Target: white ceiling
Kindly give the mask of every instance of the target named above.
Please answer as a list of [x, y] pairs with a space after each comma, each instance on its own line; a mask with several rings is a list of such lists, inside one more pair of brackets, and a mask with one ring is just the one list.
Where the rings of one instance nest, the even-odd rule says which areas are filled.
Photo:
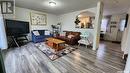
[[130, 8], [130, 0], [102, 0], [104, 3], [104, 13], [105, 15], [116, 14], [126, 13]]
[[88, 11], [84, 11], [86, 12], [81, 12], [79, 15], [79, 16], [83, 17], [86, 16], [84, 17], [89, 16], [95, 16], [95, 13], [93, 13]]
[[[61, 14], [63, 14], [71, 12], [85, 9], [93, 7], [96, 7], [96, 5], [99, 0], [15, 0], [16, 2], [16, 6], [20, 7], [27, 8], [40, 11], [46, 12], [58, 15]], [[129, 7], [130, 9], [130, 0], [103, 0], [104, 4], [104, 14], [107, 15], [112, 14], [123, 13], [127, 11], [128, 9]], [[58, 4], [54, 7], [51, 7], [47, 4], [51, 1], [53, 1], [57, 3]]]
[[32, 9], [46, 12], [58, 15], [58, 14], [62, 14], [75, 11], [81, 10], [89, 8], [94, 7], [96, 6], [97, 0], [53, 0], [54, 1], [55, 1], [57, 5], [55, 7], [51, 7], [47, 4], [51, 1], [53, 1], [51, 0], [15, 0], [16, 2], [16, 6], [21, 7]]

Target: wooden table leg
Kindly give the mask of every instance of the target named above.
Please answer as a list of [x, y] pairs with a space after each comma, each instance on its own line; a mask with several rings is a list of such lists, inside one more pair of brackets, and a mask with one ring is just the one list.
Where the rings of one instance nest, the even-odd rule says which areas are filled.
[[59, 46], [59, 44], [56, 44], [55, 52], [53, 57], [51, 58], [54, 58], [57, 54]]

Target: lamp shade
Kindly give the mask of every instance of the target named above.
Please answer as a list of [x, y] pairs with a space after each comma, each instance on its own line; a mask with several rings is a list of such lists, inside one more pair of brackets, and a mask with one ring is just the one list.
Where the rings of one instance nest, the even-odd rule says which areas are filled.
[[1, 15], [1, 10], [0, 13], [0, 49], [7, 49], [8, 47], [7, 43], [7, 39], [5, 29], [3, 18], [2, 13]]

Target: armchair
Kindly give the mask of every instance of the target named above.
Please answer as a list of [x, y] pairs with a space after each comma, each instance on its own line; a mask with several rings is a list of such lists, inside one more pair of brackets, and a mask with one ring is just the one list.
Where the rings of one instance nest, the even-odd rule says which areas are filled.
[[88, 32], [83, 33], [81, 36], [80, 34], [81, 38], [78, 42], [80, 44], [78, 45], [79, 47], [81, 43], [82, 44], [86, 45], [86, 48], [89, 44], [90, 46], [93, 42], [93, 37], [92, 39], [93, 36]]

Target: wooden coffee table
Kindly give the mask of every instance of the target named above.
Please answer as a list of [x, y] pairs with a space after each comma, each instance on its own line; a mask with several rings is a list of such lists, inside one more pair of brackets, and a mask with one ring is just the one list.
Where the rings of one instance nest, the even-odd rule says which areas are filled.
[[46, 38], [46, 44], [53, 49], [54, 49], [55, 53], [57, 53], [59, 51], [64, 49], [65, 47], [65, 41], [63, 41], [59, 39], [53, 38], [54, 37], [50, 38]]

